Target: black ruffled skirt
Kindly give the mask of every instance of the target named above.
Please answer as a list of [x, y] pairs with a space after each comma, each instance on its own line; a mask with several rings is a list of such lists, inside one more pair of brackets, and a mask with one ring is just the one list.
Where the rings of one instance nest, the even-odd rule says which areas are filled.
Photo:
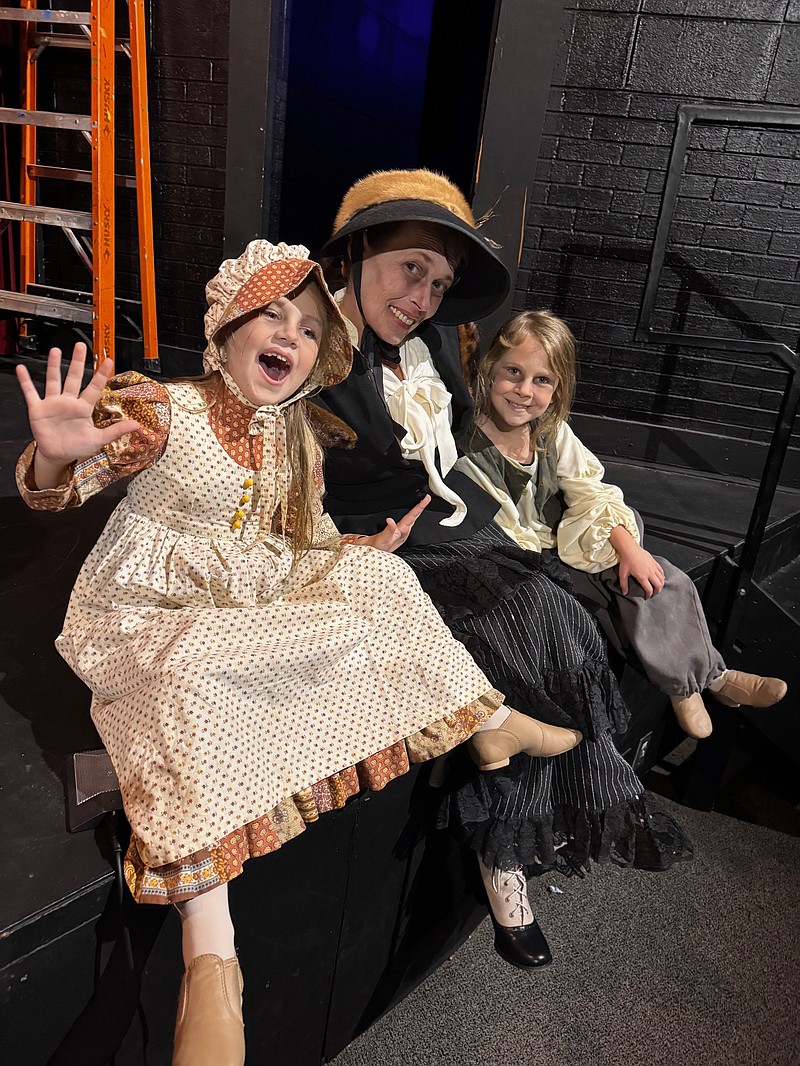
[[446, 796], [437, 815], [439, 827], [448, 827], [479, 854], [486, 865], [509, 869], [523, 865], [529, 874], [557, 868], [567, 873], [584, 872], [592, 859], [659, 871], [692, 854], [691, 844], [677, 823], [659, 809], [613, 743], [613, 734], [624, 731], [630, 717], [608, 662], [605, 643], [597, 624], [572, 593], [568, 573], [552, 553], [538, 554], [519, 549], [499, 528], [491, 525], [464, 541], [410, 548], [402, 553], [453, 632], [514, 709], [551, 724], [580, 729], [585, 740], [569, 753], [546, 760], [517, 755], [505, 769], [479, 773], [463, 748], [451, 754]]

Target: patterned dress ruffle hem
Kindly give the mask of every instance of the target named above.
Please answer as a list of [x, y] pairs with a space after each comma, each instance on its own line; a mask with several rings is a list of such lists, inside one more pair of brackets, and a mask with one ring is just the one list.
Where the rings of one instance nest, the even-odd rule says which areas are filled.
[[452, 631], [491, 680], [505, 692], [508, 705], [550, 724], [580, 729], [585, 739], [574, 750], [552, 759], [516, 756], [505, 769], [479, 773], [462, 751], [449, 756], [446, 795], [438, 811], [437, 826], [450, 829], [488, 865], [508, 870], [523, 865], [530, 874], [556, 868], [568, 874], [588, 870], [590, 860], [661, 870], [692, 854], [691, 843], [674, 820], [660, 810], [613, 743], [613, 735], [625, 730], [630, 717], [608, 662], [605, 643], [596, 623], [570, 591], [568, 572], [552, 554], [523, 551], [494, 525], [463, 541], [418, 547], [403, 553]]
[[200, 850], [182, 860], [157, 867], [148, 866], [143, 858], [135, 836], [131, 837], [124, 863], [125, 878], [134, 898], [141, 903], [179, 903], [235, 878], [242, 872], [245, 861], [271, 853], [304, 831], [307, 826], [318, 821], [322, 814], [343, 808], [347, 800], [364, 790], [379, 791], [392, 781], [408, 772], [412, 764], [427, 761], [447, 752], [471, 736], [480, 723], [495, 711], [501, 702], [500, 693], [492, 693], [454, 714], [287, 799], [263, 816], [228, 834], [214, 847]]

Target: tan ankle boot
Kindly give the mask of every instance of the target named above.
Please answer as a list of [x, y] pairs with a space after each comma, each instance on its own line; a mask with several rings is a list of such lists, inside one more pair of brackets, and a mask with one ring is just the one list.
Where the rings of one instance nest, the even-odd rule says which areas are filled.
[[759, 708], [772, 706], [783, 698], [787, 691], [787, 684], [779, 678], [763, 677], [734, 670], [728, 670], [724, 676], [724, 682], [718, 690], [712, 690], [716, 699], [724, 705], [734, 707], [742, 705]]
[[691, 737], [701, 739], [708, 737], [712, 731], [712, 722], [700, 693], [694, 693], [684, 698], [671, 697], [672, 706], [677, 720], [682, 729]]
[[245, 1049], [241, 999], [243, 984], [237, 958], [222, 960], [218, 955], [204, 954], [194, 959], [184, 974], [181, 986], [173, 1049], [172, 1066], [245, 1066]]
[[583, 739], [581, 733], [575, 730], [548, 725], [511, 709], [508, 717], [499, 728], [479, 730], [468, 741], [471, 756], [482, 771], [493, 770], [507, 766], [511, 757], [522, 751], [532, 757], [546, 757], [561, 754], [575, 747]]

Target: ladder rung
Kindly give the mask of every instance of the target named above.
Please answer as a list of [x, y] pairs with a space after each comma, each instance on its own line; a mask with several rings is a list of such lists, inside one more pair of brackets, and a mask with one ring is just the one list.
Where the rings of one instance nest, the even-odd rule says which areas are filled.
[[89, 305], [83, 305], [42, 296], [24, 294], [0, 289], [0, 310], [4, 309], [34, 316], [45, 317], [68, 321], [92, 323], [94, 316], [93, 308]]
[[[41, 165], [27, 164], [28, 177], [61, 180], [76, 182], [91, 183], [92, 177], [91, 171]], [[116, 184], [121, 187], [136, 189], [135, 177], [127, 175], [116, 175]]]
[[0, 201], [0, 218], [7, 218], [19, 221], [24, 221], [83, 230], [92, 230], [92, 216], [90, 212], [36, 205], [21, 204], [12, 202]]
[[[50, 33], [39, 33], [34, 36], [35, 46], [79, 49], [88, 50], [91, 46], [91, 38], [77, 34], [62, 34], [54, 32]], [[122, 38], [118, 38], [115, 45], [115, 51], [128, 54], [129, 40]]]
[[68, 114], [40, 111], [30, 111], [12, 108], [0, 107], [0, 122], [21, 125], [29, 125], [46, 127], [69, 128], [81, 131], [91, 131], [91, 116]]
[[0, 20], [49, 23], [66, 23], [84, 25], [91, 25], [91, 13], [87, 11], [65, 11], [46, 9], [36, 9], [0, 7]]

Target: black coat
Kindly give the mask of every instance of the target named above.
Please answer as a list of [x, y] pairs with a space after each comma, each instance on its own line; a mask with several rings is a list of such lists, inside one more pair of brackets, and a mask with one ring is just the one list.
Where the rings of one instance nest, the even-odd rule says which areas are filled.
[[[326, 494], [325, 507], [341, 531], [372, 535], [384, 527], [388, 516], [399, 521], [428, 491], [427, 473], [421, 461], [403, 458], [399, 443], [406, 431], [391, 419], [383, 394], [381, 365], [370, 366], [360, 351], [356, 350], [351, 374], [344, 381], [315, 397], [313, 401], [343, 420], [357, 433], [358, 441], [351, 450], [335, 448], [326, 451], [325, 474]], [[438, 525], [441, 519], [453, 513], [452, 506], [435, 496], [415, 525], [407, 544], [413, 546], [465, 539], [491, 522], [499, 504], [465, 475], [452, 469], [444, 480], [446, 485], [461, 497], [468, 509], [462, 524], [452, 527]], [[452, 427], [455, 434], [467, 425], [473, 406], [462, 374], [457, 329], [427, 324], [417, 332], [429, 349], [434, 364], [452, 398]]]

